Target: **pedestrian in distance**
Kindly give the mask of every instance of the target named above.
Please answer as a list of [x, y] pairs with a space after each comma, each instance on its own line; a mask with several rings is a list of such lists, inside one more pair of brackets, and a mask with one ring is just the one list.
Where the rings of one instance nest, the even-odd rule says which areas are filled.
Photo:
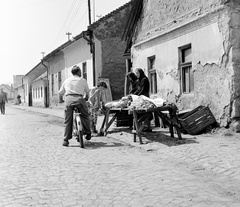
[[21, 103], [21, 97], [18, 93], [17, 100], [17, 104], [20, 105]]
[[89, 111], [90, 111], [90, 115], [91, 127], [92, 133], [98, 133], [97, 129], [96, 128], [98, 115], [100, 114], [100, 109], [105, 109], [105, 105], [106, 101], [103, 95], [103, 91], [107, 89], [107, 85], [105, 82], [101, 81], [100, 81], [97, 86], [98, 87], [93, 88], [90, 93], [90, 99], [89, 97], [90, 102]]
[[1, 89], [0, 94], [0, 104], [1, 114], [3, 114], [4, 116], [5, 112], [5, 103], [8, 102], [7, 95], [6, 91], [5, 93], [2, 87]]
[[79, 66], [75, 65], [72, 69], [71, 72], [73, 76], [65, 80], [62, 85], [58, 93], [60, 102], [62, 102], [62, 98], [65, 93], [65, 97], [64, 122], [64, 127], [65, 125], [64, 133], [64, 137], [63, 146], [67, 146], [69, 145], [69, 141], [72, 137], [73, 125], [73, 107], [77, 107], [80, 113], [83, 129], [83, 134], [86, 135], [85, 138], [86, 140], [90, 140], [91, 138], [90, 119], [88, 110], [86, 102], [87, 99], [88, 101], [90, 90], [87, 81], [83, 78], [81, 76], [81, 70]]

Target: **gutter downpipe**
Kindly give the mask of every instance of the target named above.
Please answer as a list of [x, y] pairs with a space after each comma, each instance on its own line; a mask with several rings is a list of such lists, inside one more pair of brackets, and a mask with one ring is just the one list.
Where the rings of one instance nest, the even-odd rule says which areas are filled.
[[[92, 57], [93, 71], [93, 86], [97, 85], [96, 84], [96, 76], [95, 72], [96, 74], [95, 63], [95, 45], [94, 41], [93, 32], [92, 30], [88, 29], [90, 42], [89, 41], [90, 47], [90, 52], [92, 53]], [[91, 2], [92, 1], [88, 0], [88, 7], [89, 23], [89, 27], [92, 23], [91, 18]], [[95, 7], [95, 5], [93, 6]], [[93, 9], [95, 10], [95, 8]]]
[[46, 106], [44, 107], [49, 107], [49, 68], [43, 63], [43, 59], [41, 59], [41, 63], [47, 70], [47, 93]]
[[22, 86], [24, 94], [23, 93], [24, 100], [24, 104], [25, 102], [25, 88], [23, 84], [23, 77], [22, 79]]
[[93, 65], [93, 85], [96, 86], [96, 76], [95, 61], [95, 46], [93, 34], [92, 33], [91, 42], [92, 51], [92, 55], [93, 61], [92, 59]]

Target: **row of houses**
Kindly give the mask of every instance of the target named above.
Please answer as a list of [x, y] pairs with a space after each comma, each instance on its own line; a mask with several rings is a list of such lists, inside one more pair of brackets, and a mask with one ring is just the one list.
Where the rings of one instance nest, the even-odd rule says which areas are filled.
[[7, 93], [8, 100], [10, 100], [14, 99], [14, 94], [13, 85], [9, 86], [11, 85], [5, 84], [1, 84], [0, 87], [0, 91], [3, 89], [4, 92]]
[[102, 18], [88, 27], [88, 29], [64, 44], [49, 54], [36, 66], [23, 77], [24, 93], [24, 102], [30, 105], [58, 106], [57, 97], [57, 92], [62, 82], [69, 77], [71, 67], [76, 64], [82, 68], [82, 72], [91, 87], [96, 85], [97, 81], [102, 78], [109, 80], [113, 99], [120, 99], [126, 92], [126, 82], [125, 77], [126, 73], [139, 67], [144, 70], [150, 81], [151, 97], [161, 97], [171, 102], [176, 103], [179, 109], [195, 108], [200, 105], [209, 106], [219, 124], [225, 127], [234, 126], [236, 130], [240, 132], [240, 9], [240, 2], [236, 0], [157, 0], [152, 1], [144, 0], [133, 0]]
[[22, 85], [19, 92], [25, 105], [31, 106], [62, 107], [62, 104], [58, 103], [58, 97], [57, 93], [64, 80], [71, 76], [71, 68], [75, 65], [79, 65], [82, 71], [82, 75], [87, 81], [90, 87], [91, 88], [95, 86], [99, 80], [103, 80], [107, 82], [111, 89], [110, 92], [112, 99], [120, 99], [124, 94], [124, 90], [126, 67], [126, 62], [130, 57], [123, 56], [125, 47], [125, 43], [122, 39], [123, 32], [131, 9], [132, 1], [113, 11], [92, 24], [88, 27], [87, 31], [83, 31], [78, 35], [74, 37], [48, 54], [33, 68], [22, 78]]

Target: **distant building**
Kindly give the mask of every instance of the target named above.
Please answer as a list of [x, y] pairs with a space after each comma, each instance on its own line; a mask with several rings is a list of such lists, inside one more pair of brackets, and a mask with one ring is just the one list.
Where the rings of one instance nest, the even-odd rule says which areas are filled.
[[1, 84], [0, 87], [0, 89], [3, 89], [6, 94], [7, 92], [7, 98], [10, 100], [14, 99], [14, 91], [12, 87], [13, 86], [10, 86], [6, 84]]
[[[33, 106], [58, 107], [62, 108], [64, 104], [58, 102], [58, 92], [64, 80], [72, 76], [71, 70], [74, 65], [80, 66], [82, 73], [82, 77], [86, 79], [90, 88], [91, 88], [97, 85], [98, 81], [102, 80], [107, 82], [112, 91], [109, 90], [107, 96], [109, 100], [121, 98], [124, 94], [124, 89], [126, 70], [126, 57], [123, 56], [125, 47], [125, 43], [122, 39], [123, 32], [131, 9], [131, 2], [130, 2], [122, 6], [90, 25], [87, 31], [84, 31], [79, 34], [52, 51], [43, 58], [41, 62], [37, 65], [23, 77], [23, 87], [25, 90], [24, 100], [29, 106]], [[45, 78], [40, 78], [43, 74], [47, 74]]]
[[16, 104], [17, 102], [17, 96], [20, 95], [21, 97], [22, 102], [24, 103], [24, 90], [23, 79], [24, 75], [14, 75], [13, 78], [13, 82], [14, 98]]

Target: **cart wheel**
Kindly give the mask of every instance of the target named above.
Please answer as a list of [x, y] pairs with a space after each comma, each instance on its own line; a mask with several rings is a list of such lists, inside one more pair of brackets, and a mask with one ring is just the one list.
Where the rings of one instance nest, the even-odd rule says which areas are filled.
[[80, 144], [80, 147], [83, 148], [84, 148], [83, 136], [83, 132], [81, 130], [78, 134], [78, 140]]

